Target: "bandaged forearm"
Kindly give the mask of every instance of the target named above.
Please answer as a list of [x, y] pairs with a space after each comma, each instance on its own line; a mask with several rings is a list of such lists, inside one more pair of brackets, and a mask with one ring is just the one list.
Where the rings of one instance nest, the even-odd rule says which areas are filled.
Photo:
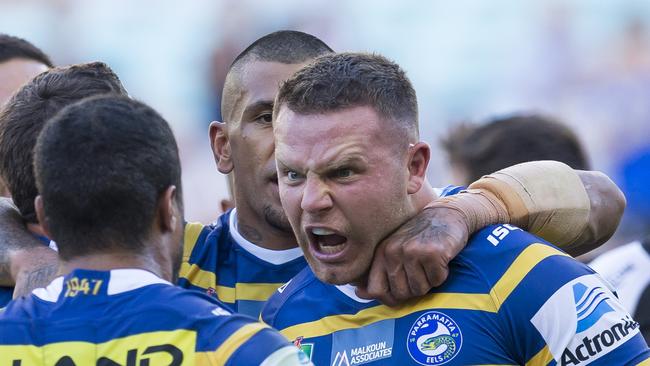
[[461, 212], [468, 222], [471, 233], [487, 225], [498, 223], [512, 223], [561, 247], [571, 246], [587, 228], [589, 220], [590, 202], [586, 191], [577, 173], [565, 164], [553, 161], [539, 161], [516, 165], [483, 177], [469, 186], [467, 190], [457, 195], [439, 199], [431, 203], [428, 207], [444, 206]]

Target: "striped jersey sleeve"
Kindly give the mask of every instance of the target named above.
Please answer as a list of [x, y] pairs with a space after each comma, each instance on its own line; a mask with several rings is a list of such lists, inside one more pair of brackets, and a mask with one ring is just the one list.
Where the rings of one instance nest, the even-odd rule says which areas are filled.
[[472, 261], [491, 287], [490, 293], [496, 308], [503, 347], [510, 352], [513, 359], [525, 365], [576, 365], [589, 363], [594, 365], [635, 364], [650, 357], [650, 353], [639, 331], [639, 325], [622, 306], [605, 281], [588, 267], [578, 262], [554, 246], [516, 227], [509, 225], [489, 226], [477, 234], [468, 249], [462, 253], [466, 260]]
[[250, 317], [231, 313], [223, 308], [217, 300], [197, 292], [184, 290], [154, 278], [150, 284], [136, 288], [124, 280], [144, 275], [144, 271], [124, 273], [118, 281], [119, 274], [99, 271], [76, 270], [71, 274], [56, 280], [46, 289], [41, 289], [30, 296], [12, 302], [0, 315], [0, 365], [24, 366], [29, 365], [176, 365], [308, 365], [310, 360], [276, 331]]
[[287, 339], [271, 328], [264, 324], [242, 315], [232, 314], [218, 307], [214, 307], [209, 313], [204, 313], [196, 327], [199, 331], [196, 348], [196, 365], [250, 365], [275, 364], [273, 360], [279, 352], [283, 354], [283, 364], [292, 365], [310, 364], [295, 346], [290, 344]]
[[216, 254], [212, 256], [206, 255], [204, 253], [212, 253], [208, 239], [209, 234], [216, 228], [211, 225], [206, 226], [200, 223], [185, 223], [183, 250], [183, 256], [178, 283], [183, 288], [193, 289], [205, 292], [209, 289], [216, 287], [216, 273], [203, 268], [209, 268], [217, 264], [212, 265], [207, 261], [217, 261]]

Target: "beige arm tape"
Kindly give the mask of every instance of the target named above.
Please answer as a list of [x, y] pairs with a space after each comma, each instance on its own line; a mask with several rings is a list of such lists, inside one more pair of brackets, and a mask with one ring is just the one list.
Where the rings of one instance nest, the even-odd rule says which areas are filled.
[[518, 225], [539, 236], [561, 247], [568, 246], [578, 239], [587, 227], [589, 221], [590, 201], [582, 182], [576, 172], [565, 164], [554, 161], [539, 161], [515, 165], [483, 177], [469, 186], [470, 190], [475, 189], [486, 190], [490, 192], [503, 202], [509, 214], [511, 223]]

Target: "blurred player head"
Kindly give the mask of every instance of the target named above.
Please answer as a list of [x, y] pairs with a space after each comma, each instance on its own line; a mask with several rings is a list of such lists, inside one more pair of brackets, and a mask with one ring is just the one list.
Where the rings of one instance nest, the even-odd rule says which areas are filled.
[[[44, 54], [41, 50], [25, 40], [4, 34], [0, 34], [0, 109], [17, 89], [38, 74], [53, 66], [48, 56]], [[6, 187], [6, 185], [0, 178], [0, 196], [10, 196], [10, 193]]]
[[36, 178], [40, 195], [36, 202], [38, 216], [44, 228], [58, 244], [60, 257], [65, 261], [98, 254], [140, 256], [159, 265], [162, 278], [173, 280], [180, 264], [182, 228], [181, 172], [177, 146], [172, 132], [166, 121], [150, 107], [123, 96], [111, 95], [90, 98], [66, 107], [45, 125], [35, 148], [34, 157]]
[[34, 208], [34, 200], [38, 193], [33, 172], [33, 150], [38, 136], [46, 121], [64, 107], [88, 96], [110, 93], [127, 95], [118, 78], [108, 66], [102, 63], [96, 62], [52, 69], [36, 77], [17, 91], [0, 112], [0, 174], [6, 183], [15, 203], [26, 221], [33, 224], [38, 223]]
[[428, 145], [418, 142], [418, 110], [415, 91], [403, 70], [396, 64], [379, 55], [351, 53], [322, 56], [294, 75], [282, 85], [278, 94], [274, 114], [275, 155], [277, 160], [280, 194], [285, 211], [306, 258], [317, 277], [325, 282], [337, 284], [354, 283], [364, 278], [369, 270], [376, 246], [384, 238], [420, 209], [416, 196], [425, 183], [425, 173], [430, 154]]
[[35, 46], [23, 39], [4, 34], [0, 34], [0, 107], [4, 104], [16, 90], [35, 76], [53, 66], [48, 56]]
[[288, 245], [296, 245], [291, 238], [291, 229], [284, 214], [279, 200], [275, 164], [273, 157], [273, 137], [271, 123], [273, 102], [280, 83], [317, 56], [333, 52], [328, 46], [316, 37], [298, 31], [278, 31], [260, 38], [243, 51], [233, 62], [226, 78], [222, 101], [222, 112], [224, 123], [215, 122], [210, 127], [210, 138], [218, 168], [221, 173], [233, 175], [234, 195], [238, 218], [243, 236], [259, 245], [262, 238], [248, 234], [244, 224], [266, 233], [263, 244], [270, 244], [272, 235], [283, 236], [282, 241]]
[[443, 147], [448, 153], [450, 162], [456, 183], [465, 185], [477, 180], [482, 176], [505, 168], [520, 163], [539, 160], [554, 160], [562, 162], [575, 169], [588, 170], [589, 166], [585, 153], [575, 134], [566, 126], [551, 119], [537, 115], [516, 115], [503, 118], [499, 118], [478, 126], [470, 126], [464, 125], [453, 130], [450, 134], [442, 143]]

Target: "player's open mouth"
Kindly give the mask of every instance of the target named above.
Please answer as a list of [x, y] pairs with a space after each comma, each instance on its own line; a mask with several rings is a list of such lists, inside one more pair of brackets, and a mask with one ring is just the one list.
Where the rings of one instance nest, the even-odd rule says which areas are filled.
[[319, 227], [313, 227], [306, 230], [309, 237], [310, 245], [315, 257], [319, 260], [326, 261], [336, 261], [341, 259], [345, 253], [345, 249], [347, 248], [347, 238], [344, 236], [330, 229]]

